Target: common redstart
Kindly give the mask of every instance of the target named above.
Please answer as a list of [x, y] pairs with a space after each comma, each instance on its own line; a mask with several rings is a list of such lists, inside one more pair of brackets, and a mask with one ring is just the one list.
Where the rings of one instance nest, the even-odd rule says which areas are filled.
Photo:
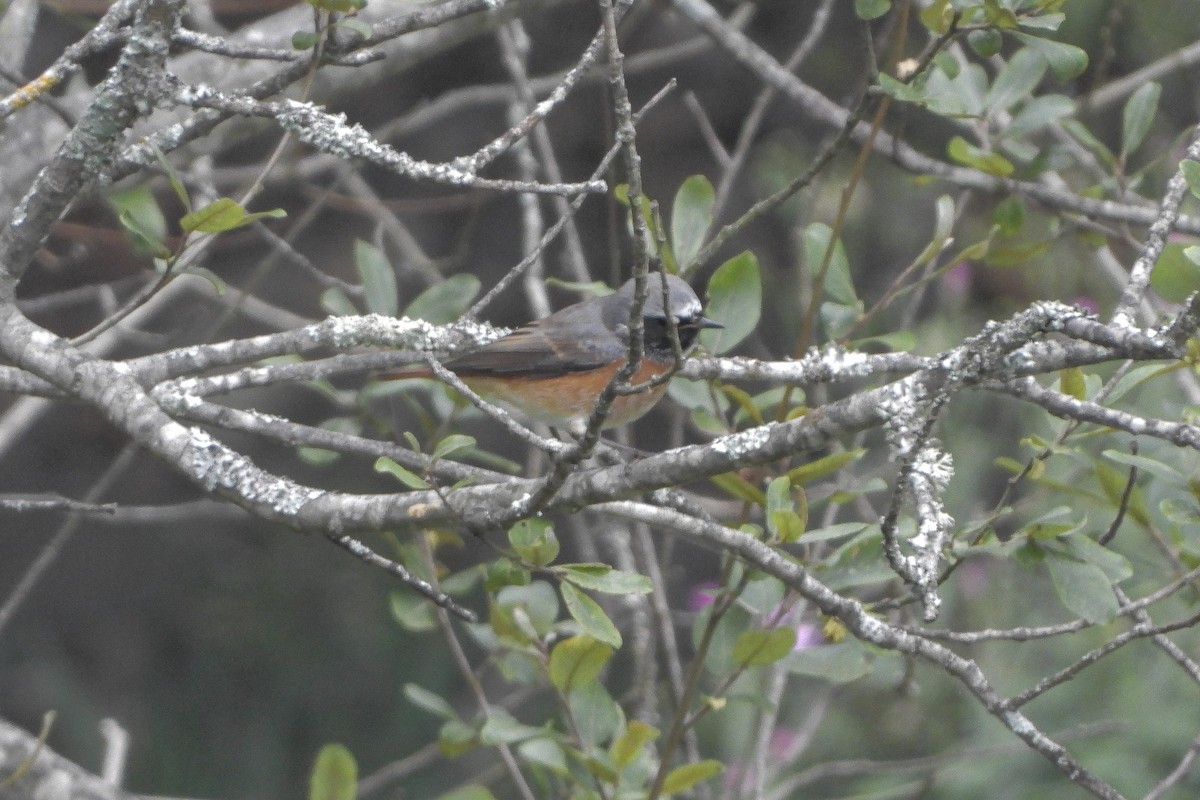
[[[478, 349], [450, 359], [443, 364], [477, 393], [497, 399], [550, 426], [563, 427], [588, 419], [599, 395], [629, 358], [629, 323], [636, 288], [632, 279], [612, 294], [579, 302], [542, 319], [524, 325], [513, 332]], [[695, 345], [700, 329], [724, 327], [702, 315], [702, 303], [688, 284], [677, 276], [666, 274], [667, 305], [664, 309], [661, 272], [647, 275], [647, 293], [643, 308], [643, 356], [630, 384], [642, 383], [667, 372], [675, 364], [667, 313], [674, 317], [679, 345], [685, 354]], [[666, 389], [665, 382], [641, 392], [616, 396], [603, 427], [617, 427], [641, 417], [661, 399]], [[433, 377], [427, 367], [412, 367], [382, 375], [384, 379]]]

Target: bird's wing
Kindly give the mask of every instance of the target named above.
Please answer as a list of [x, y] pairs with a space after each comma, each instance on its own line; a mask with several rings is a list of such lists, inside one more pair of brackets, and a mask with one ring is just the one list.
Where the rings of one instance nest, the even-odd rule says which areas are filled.
[[447, 362], [446, 366], [461, 376], [501, 376], [506, 375], [551, 376], [595, 369], [611, 363], [622, 355], [623, 349], [614, 342], [605, 343], [604, 339], [588, 326], [564, 326], [571, 335], [564, 335], [562, 325], [546, 327], [542, 321], [521, 327], [512, 333], [483, 347]]

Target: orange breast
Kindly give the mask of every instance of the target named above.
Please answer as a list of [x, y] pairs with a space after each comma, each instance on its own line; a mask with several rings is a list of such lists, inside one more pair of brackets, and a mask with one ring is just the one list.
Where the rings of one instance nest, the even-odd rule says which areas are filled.
[[[480, 394], [497, 399], [545, 423], [560, 427], [576, 420], [586, 420], [593, 410], [596, 400], [620, 367], [620, 363], [600, 369], [558, 376], [529, 378], [478, 376], [464, 377], [464, 382]], [[637, 419], [651, 409], [665, 393], [666, 383], [647, 391], [617, 397], [605, 422], [604, 428], [616, 427]], [[643, 360], [631, 383], [640, 383], [667, 372], [668, 365]]]

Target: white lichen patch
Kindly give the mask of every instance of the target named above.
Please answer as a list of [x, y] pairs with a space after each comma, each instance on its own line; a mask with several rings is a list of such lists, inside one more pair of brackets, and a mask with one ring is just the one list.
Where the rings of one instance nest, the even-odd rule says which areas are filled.
[[332, 346], [342, 349], [363, 345], [369, 345], [427, 352], [443, 352], [479, 346], [507, 334], [508, 330], [483, 323], [468, 321], [442, 326], [435, 325], [424, 320], [392, 317], [378, 314], [370, 314], [356, 317], [330, 317], [324, 323]]
[[735, 458], [739, 458], [764, 446], [769, 439], [776, 423], [771, 422], [744, 431], [719, 437], [709, 445], [712, 451]]
[[237, 497], [252, 505], [265, 505], [278, 515], [285, 517], [294, 516], [305, 504], [324, 495], [324, 491], [302, 486], [259, 469], [246, 457], [230, 449], [199, 429], [191, 428], [189, 432], [190, 462], [185, 463], [193, 478], [210, 492], [223, 489], [233, 492]]

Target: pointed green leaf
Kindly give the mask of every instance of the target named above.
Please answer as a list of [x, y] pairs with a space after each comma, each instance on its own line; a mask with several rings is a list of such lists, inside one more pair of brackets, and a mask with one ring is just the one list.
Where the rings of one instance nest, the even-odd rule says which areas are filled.
[[712, 185], [704, 175], [692, 175], [684, 181], [675, 195], [671, 217], [671, 244], [680, 273], [685, 274], [702, 247], [708, 231], [712, 223], [715, 193]]
[[764, 508], [766, 504], [766, 496], [764, 492], [749, 482], [737, 472], [730, 472], [710, 477], [710, 481], [733, 497], [737, 498]]
[[733, 659], [735, 663], [745, 666], [759, 666], [771, 664], [788, 655], [796, 644], [797, 636], [795, 629], [785, 627], [768, 630], [756, 630], [746, 631], [739, 635], [733, 647]]
[[376, 460], [374, 467], [376, 472], [392, 475], [404, 485], [412, 489], [430, 489], [430, 484], [422, 478], [399, 464], [389, 457], [383, 456]]
[[448, 701], [431, 691], [412, 683], [406, 683], [403, 688], [404, 695], [411, 703], [421, 709], [446, 720], [453, 720], [460, 718]]
[[1039, 52], [1047, 61], [1056, 78], [1061, 81], [1066, 81], [1081, 75], [1087, 67], [1088, 57], [1085, 51], [1073, 45], [1042, 38], [1015, 31], [1013, 35], [1027, 46]]
[[1137, 150], [1152, 126], [1158, 107], [1159, 99], [1161, 95], [1161, 85], [1155, 82], [1149, 82], [1139, 87], [1124, 105], [1122, 124], [1121, 155], [1125, 157]]
[[357, 781], [357, 767], [354, 757], [347, 748], [340, 744], [326, 744], [319, 752], [310, 777], [309, 800], [355, 800]]
[[392, 316], [396, 316], [398, 309], [398, 302], [396, 276], [391, 264], [385, 255], [375, 246], [362, 240], [355, 240], [354, 247], [355, 264], [362, 284], [366, 307], [369, 312]]
[[660, 736], [660, 731], [652, 726], [636, 720], [629, 723], [625, 730], [613, 741], [609, 751], [614, 765], [618, 769], [623, 769], [634, 761], [642, 751], [646, 744], [655, 740]]
[[725, 768], [720, 761], [709, 759], [694, 763], [683, 765], [672, 770], [665, 778], [661, 794], [667, 796], [687, 790], [699, 783], [720, 774]]
[[1024, 104], [1000, 133], [1007, 138], [1014, 139], [1039, 130], [1075, 113], [1076, 105], [1074, 100], [1063, 95], [1053, 94], [1034, 97]]
[[[859, 302], [853, 282], [849, 262], [843, 243], [840, 239], [832, 243], [833, 251], [829, 258], [823, 289], [825, 296], [842, 306], [855, 307]], [[826, 252], [830, 247], [833, 233], [831, 228], [823, 223], [815, 223], [807, 228], [804, 233], [804, 254], [806, 267], [814, 274], [826, 260]]]
[[649, 578], [637, 573], [621, 571], [604, 564], [592, 563], [562, 564], [554, 570], [564, 579], [582, 588], [608, 593], [625, 595], [649, 593], [653, 588]]
[[1078, 400], [1082, 400], [1086, 399], [1086, 387], [1082, 370], [1077, 367], [1073, 367], [1064, 369], [1060, 371], [1060, 389], [1063, 393], [1071, 396]]
[[479, 737], [481, 744], [487, 745], [510, 744], [525, 740], [544, 733], [543, 729], [527, 725], [518, 721], [505, 709], [498, 707], [490, 707], [487, 711], [487, 717], [479, 732]]
[[222, 197], [203, 207], [184, 216], [180, 221], [181, 228], [188, 232], [218, 233], [232, 230], [264, 218], [279, 218], [287, 216], [283, 209], [273, 209], [268, 211], [249, 213], [237, 202], [227, 197]]
[[550, 679], [554, 686], [564, 693], [593, 682], [613, 655], [613, 648], [607, 644], [587, 635], [578, 635], [557, 643], [551, 651], [549, 666]]
[[323, 310], [334, 316], [352, 316], [358, 314], [358, 310], [353, 303], [341, 289], [335, 286], [327, 289], [322, 293], [320, 303]]
[[565, 755], [562, 746], [552, 739], [544, 737], [539, 737], [522, 742], [518, 747], [518, 753], [527, 762], [547, 769], [557, 775], [564, 776], [568, 775], [569, 771]]
[[580, 626], [583, 632], [596, 639], [615, 648], [619, 648], [622, 643], [622, 638], [618, 630], [597, 602], [573, 585], [564, 582], [560, 584], [561, 595], [569, 613]]
[[709, 282], [707, 292], [706, 316], [724, 325], [724, 329], [713, 329], [702, 331], [701, 342], [706, 349], [717, 354], [725, 353], [739, 343], [756, 328], [761, 314], [762, 300], [762, 284], [758, 259], [749, 251], [745, 251], [725, 262], [714, 273]]
[[452, 434], [439, 441], [432, 454], [432, 458], [435, 460], [443, 459], [460, 450], [473, 448], [477, 441], [471, 436], [463, 434]]
[[1018, 102], [1030, 97], [1044, 76], [1048, 66], [1046, 58], [1037, 51], [1030, 48], [1023, 48], [1015, 53], [1005, 66], [999, 71], [986, 96], [985, 105], [990, 114], [1009, 110]]
[[481, 284], [477, 277], [468, 273], [458, 273], [427, 289], [415, 298], [404, 311], [404, 316], [415, 319], [423, 319], [435, 324], [444, 324], [455, 321], [468, 309], [480, 290]]
[[860, 459], [868, 450], [861, 448], [832, 454], [801, 465], [791, 470], [787, 474], [793, 485], [800, 485], [820, 478], [838, 471], [846, 465]]
[[947, 154], [956, 162], [979, 170], [985, 173], [1000, 176], [1007, 176], [1012, 174], [1015, 168], [1012, 163], [999, 154], [987, 151], [971, 144], [959, 136], [953, 136], [947, 146]]

